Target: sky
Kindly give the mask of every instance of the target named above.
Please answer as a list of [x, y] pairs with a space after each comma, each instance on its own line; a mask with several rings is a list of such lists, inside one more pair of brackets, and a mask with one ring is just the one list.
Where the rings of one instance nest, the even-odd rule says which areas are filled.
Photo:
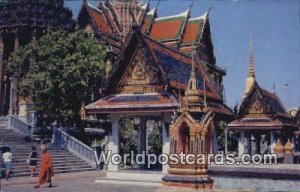
[[[248, 71], [250, 38], [252, 33], [254, 56], [254, 62], [257, 81], [262, 88], [272, 92], [276, 92], [287, 109], [294, 107], [300, 107], [300, 0], [195, 0], [191, 9], [191, 16], [196, 17], [202, 15], [212, 6], [209, 17], [213, 43], [218, 66], [227, 70], [227, 74], [224, 79], [224, 83], [226, 92], [226, 102], [229, 107], [233, 107], [238, 102], [240, 103]], [[192, 0], [161, 0], [158, 9], [158, 17], [176, 14], [183, 12], [191, 5]], [[76, 19], [83, 0], [65, 0], [65, 6], [71, 8], [75, 19]], [[155, 6], [158, 1], [150, 0], [151, 8]], [[90, 1], [92, 4], [96, 5], [101, 1]]]

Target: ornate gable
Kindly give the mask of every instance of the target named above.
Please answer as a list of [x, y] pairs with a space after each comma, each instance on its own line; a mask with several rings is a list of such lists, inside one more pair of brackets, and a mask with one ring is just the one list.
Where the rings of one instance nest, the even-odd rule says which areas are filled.
[[138, 48], [135, 53], [126, 69], [126, 70], [118, 84], [118, 90], [123, 93], [145, 93], [154, 92], [158, 88], [162, 88], [162, 86], [159, 86], [161, 81], [159, 79], [160, 74], [159, 73], [159, 69], [153, 65], [149, 64], [150, 60], [149, 62], [142, 50], [142, 48]]
[[259, 93], [257, 88], [254, 88], [248, 98], [244, 100], [240, 113], [246, 116], [247, 117], [255, 117], [255, 116], [259, 117], [265, 114], [266, 112], [266, 106], [265, 106], [262, 98], [260, 94]]

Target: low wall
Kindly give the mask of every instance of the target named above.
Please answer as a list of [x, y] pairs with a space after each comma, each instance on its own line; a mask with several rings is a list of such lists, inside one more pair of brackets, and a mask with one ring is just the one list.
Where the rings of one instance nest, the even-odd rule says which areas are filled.
[[214, 180], [215, 189], [226, 189], [241, 190], [262, 192], [269, 191], [300, 191], [300, 165], [278, 164], [280, 165], [258, 165], [260, 166], [252, 165], [236, 165], [232, 166], [226, 165], [211, 165], [208, 167], [209, 173]]

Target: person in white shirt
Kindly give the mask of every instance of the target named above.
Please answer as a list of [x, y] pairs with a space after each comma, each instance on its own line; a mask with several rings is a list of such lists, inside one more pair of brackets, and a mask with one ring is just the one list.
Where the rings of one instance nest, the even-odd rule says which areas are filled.
[[12, 168], [13, 157], [11, 151], [10, 153], [10, 148], [7, 148], [3, 154], [2, 158], [4, 166], [6, 173], [6, 180], [10, 179], [9, 178], [10, 172]]

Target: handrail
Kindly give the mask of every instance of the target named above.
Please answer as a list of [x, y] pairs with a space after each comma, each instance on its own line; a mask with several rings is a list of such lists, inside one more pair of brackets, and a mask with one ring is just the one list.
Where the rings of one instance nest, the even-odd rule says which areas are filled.
[[28, 124], [17, 117], [17, 116], [10, 115], [8, 116], [9, 120], [8, 125], [9, 128], [14, 130], [18, 133], [25, 137], [31, 135], [31, 125]]
[[57, 129], [54, 134], [54, 143], [58, 146], [62, 148], [66, 147], [68, 151], [79, 157], [85, 161], [89, 164], [94, 167], [96, 167], [96, 163], [94, 154], [94, 150], [90, 147], [67, 133], [59, 129]]

